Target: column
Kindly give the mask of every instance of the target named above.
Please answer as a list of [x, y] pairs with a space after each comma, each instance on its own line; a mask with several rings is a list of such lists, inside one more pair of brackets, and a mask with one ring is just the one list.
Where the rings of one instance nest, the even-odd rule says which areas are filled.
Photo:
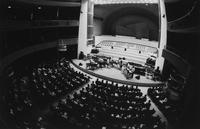
[[80, 51], [83, 51], [84, 53], [84, 55], [87, 51], [87, 18], [88, 12], [87, 14], [88, 10], [88, 0], [82, 0], [81, 5], [80, 17], [79, 22], [79, 27], [78, 42], [78, 51], [77, 56], [79, 56]]
[[159, 29], [160, 36], [158, 49], [159, 51], [158, 56], [158, 60], [157, 58], [155, 68], [158, 67], [159, 67], [161, 72], [162, 72], [164, 64], [164, 57], [163, 59], [162, 54], [163, 50], [167, 43], [167, 23], [166, 12], [164, 2], [163, 0], [159, 0], [159, 5], [158, 3], [159, 9], [160, 17], [159, 21], [160, 19], [159, 23], [160, 21], [160, 31]]

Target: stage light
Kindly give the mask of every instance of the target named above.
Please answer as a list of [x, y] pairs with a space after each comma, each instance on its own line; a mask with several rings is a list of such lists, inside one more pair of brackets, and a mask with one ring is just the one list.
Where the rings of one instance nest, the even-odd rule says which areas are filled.
[[8, 7], [8, 9], [11, 9], [12, 8], [10, 4]]

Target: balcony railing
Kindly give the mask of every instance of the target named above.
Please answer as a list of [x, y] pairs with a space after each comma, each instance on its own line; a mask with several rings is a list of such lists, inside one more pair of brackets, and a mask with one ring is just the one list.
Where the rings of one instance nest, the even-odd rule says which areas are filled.
[[77, 20], [41, 20], [25, 21], [19, 21], [8, 20], [0, 22], [0, 29], [7, 31], [12, 30], [17, 30], [37, 28], [43, 28], [60, 27], [78, 27], [79, 25], [79, 21]]

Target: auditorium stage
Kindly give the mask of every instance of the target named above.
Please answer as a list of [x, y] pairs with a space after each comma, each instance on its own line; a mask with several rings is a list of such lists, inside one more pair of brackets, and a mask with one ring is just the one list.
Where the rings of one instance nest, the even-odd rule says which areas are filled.
[[[146, 76], [144, 76], [140, 75], [140, 79], [136, 79], [136, 76], [139, 76], [135, 74], [134, 75], [132, 79], [126, 79], [126, 78], [120, 70], [116, 68], [99, 68], [95, 70], [90, 70], [86, 69], [86, 63], [90, 62], [88, 61], [90, 60], [83, 61], [85, 60], [73, 59], [72, 62], [77, 66], [81, 68], [85, 71], [89, 71], [91, 74], [91, 72], [96, 74], [97, 75], [103, 76], [108, 78], [115, 79], [121, 81], [132, 82], [134, 85], [134, 83], [139, 84], [144, 84], [148, 85], [149, 83], [149, 86], [153, 85], [157, 85], [162, 84], [164, 83], [159, 81], [155, 81], [151, 79], [150, 79]], [[81, 63], [83, 65], [78, 65]]]

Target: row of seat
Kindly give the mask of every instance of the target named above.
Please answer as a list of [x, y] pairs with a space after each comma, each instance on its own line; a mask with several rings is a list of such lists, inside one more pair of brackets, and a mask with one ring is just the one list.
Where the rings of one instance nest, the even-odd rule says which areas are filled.
[[45, 63], [40, 64], [35, 66], [31, 66], [27, 71], [23, 71], [23, 69], [13, 69], [9, 74], [7, 78], [8, 85], [8, 89], [5, 98], [6, 108], [5, 106], [7, 116], [12, 119], [14, 123], [12, 128], [23, 129], [47, 129], [45, 128], [51, 129], [51, 127], [46, 121], [44, 116], [41, 116], [48, 105], [52, 103], [61, 97], [67, 94], [89, 82], [90, 77], [85, 74], [78, 72], [71, 67], [68, 60], [64, 59], [60, 59], [62, 60]]
[[72, 68], [70, 66], [68, 61], [64, 61], [52, 66], [44, 65], [33, 70], [33, 81], [34, 91], [41, 97], [45, 99], [43, 100], [48, 100], [50, 99], [57, 98], [70, 92], [85, 84], [89, 81], [90, 78], [82, 73], [76, 71]]
[[157, 105], [160, 110], [166, 117], [171, 124], [176, 124], [176, 123], [178, 120], [182, 111], [182, 108], [180, 107], [184, 107], [180, 105], [181, 103], [173, 101], [169, 99], [168, 98], [167, 92], [163, 88], [157, 87], [153, 87], [155, 88], [149, 88], [148, 90], [148, 94], [153, 102]]
[[161, 122], [160, 117], [155, 115], [155, 110], [150, 108], [151, 104], [150, 100], [147, 100], [147, 96], [142, 94], [142, 92], [138, 88], [134, 86], [130, 86], [120, 85], [116, 83], [103, 80], [101, 82], [98, 78], [97, 80], [86, 87], [82, 88], [79, 92], [76, 92], [72, 95], [70, 95], [63, 99], [59, 101], [58, 105], [51, 107], [54, 112], [54, 116], [51, 116], [55, 119], [59, 119], [59, 125], [63, 125], [66, 123], [70, 124], [74, 128], [91, 128], [122, 129], [120, 128], [129, 129], [133, 128], [140, 129], [165, 129], [165, 123]]
[[33, 115], [37, 112], [35, 112], [37, 109], [35, 102], [33, 98], [34, 94], [32, 94], [31, 87], [31, 74], [25, 71], [21, 71], [21, 72], [25, 72], [27, 74], [23, 74], [19, 72], [21, 70], [12, 69], [9, 74], [7, 78], [7, 88], [8, 86], [7, 92], [5, 96], [5, 101], [6, 105], [4, 105], [6, 109], [5, 114], [12, 122], [12, 127], [10, 128], [23, 129], [40, 129], [45, 127], [37, 117]]

